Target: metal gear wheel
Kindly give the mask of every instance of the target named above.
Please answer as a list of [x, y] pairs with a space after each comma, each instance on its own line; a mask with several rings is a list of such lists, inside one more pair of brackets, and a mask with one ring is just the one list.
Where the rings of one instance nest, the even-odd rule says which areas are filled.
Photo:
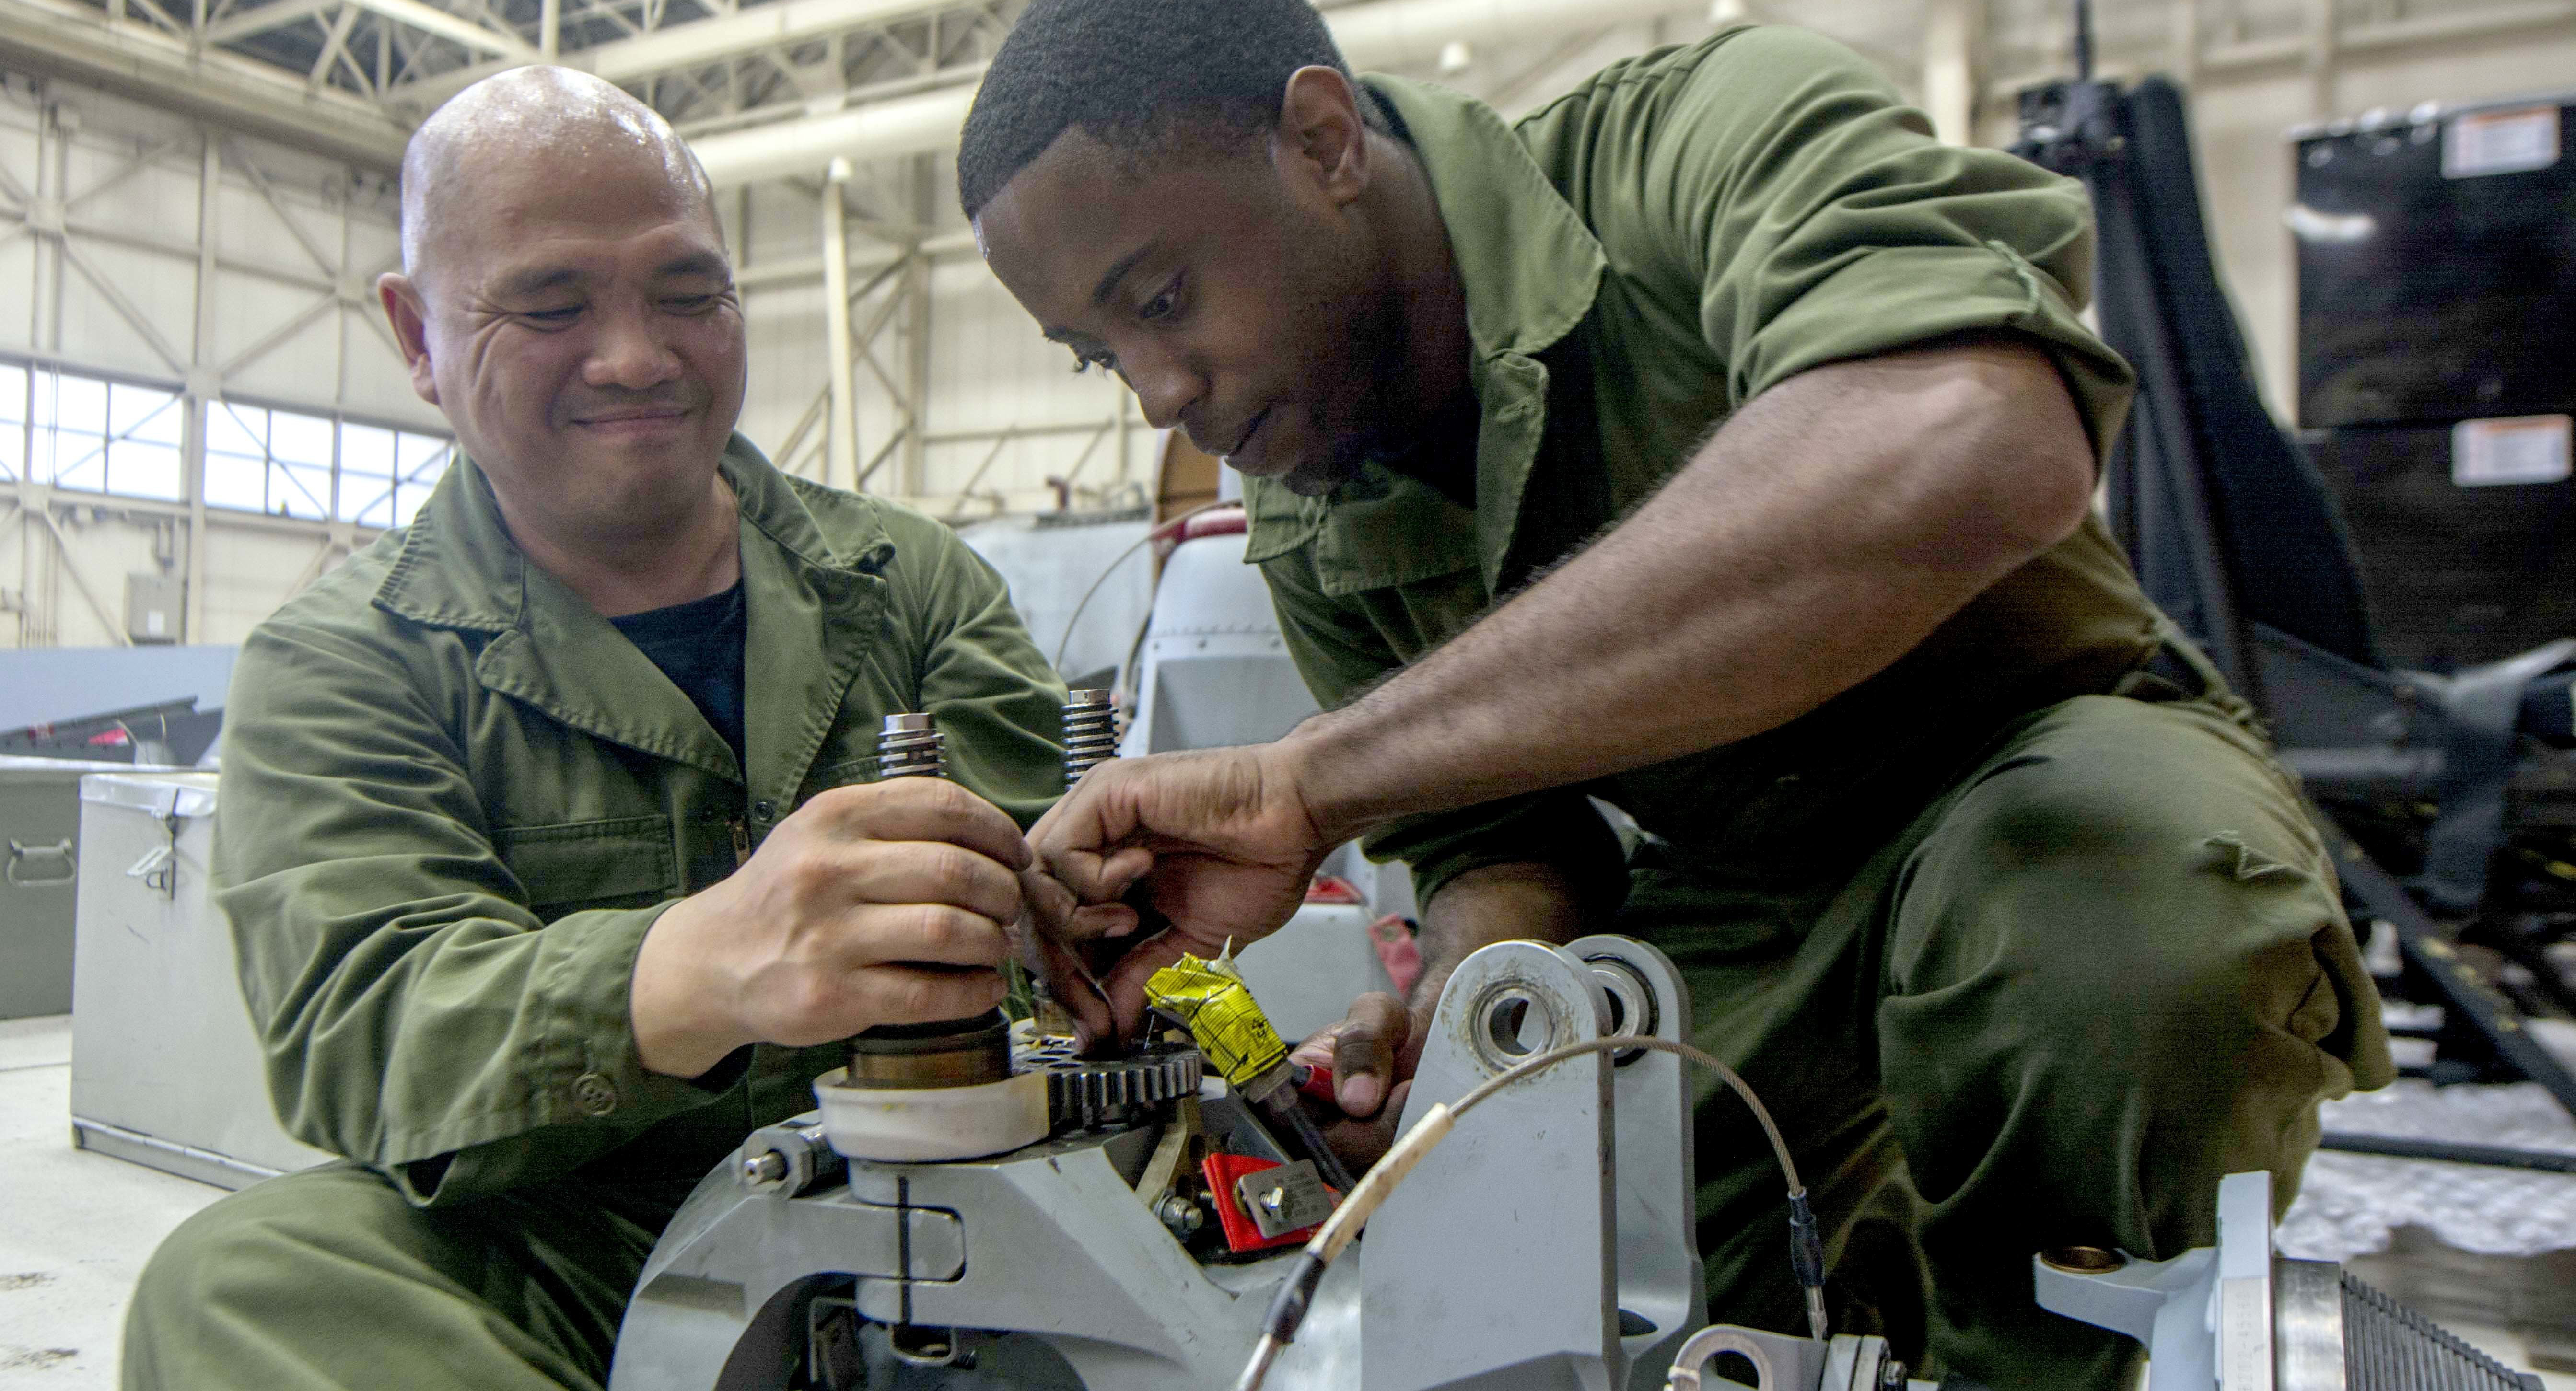
[[1139, 1110], [1197, 1092], [1203, 1072], [1203, 1057], [1195, 1047], [1166, 1043], [1153, 1043], [1122, 1059], [1086, 1059], [1075, 1056], [1071, 1039], [1039, 1038], [1027, 1046], [1024, 1064], [1046, 1073], [1051, 1117], [1056, 1128], [1090, 1128], [1132, 1119]]

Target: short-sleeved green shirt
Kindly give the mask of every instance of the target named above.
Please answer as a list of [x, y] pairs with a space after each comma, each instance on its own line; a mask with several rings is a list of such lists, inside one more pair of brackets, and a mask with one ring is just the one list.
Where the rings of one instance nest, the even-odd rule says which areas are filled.
[[[1466, 292], [1477, 413], [1472, 508], [1377, 462], [1328, 497], [1300, 498], [1274, 482], [1246, 480], [1251, 560], [1264, 568], [1294, 659], [1327, 709], [1467, 627], [1491, 604], [1646, 500], [1739, 405], [1801, 370], [1967, 332], [2026, 334], [2052, 356], [2099, 450], [2118, 432], [2133, 377], [2077, 317], [2090, 277], [2090, 213], [2080, 186], [1997, 151], [1944, 146], [1869, 65], [1833, 42], [1791, 28], [1741, 27], [1613, 65], [1514, 125], [1481, 103], [1427, 84], [1376, 75], [1366, 79], [1427, 169]], [[1886, 671], [1793, 722], [1757, 737], [1617, 777], [1398, 824], [1370, 841], [1373, 855], [1410, 860], [1427, 894], [1468, 867], [1535, 859], [1615, 876], [1616, 849], [1584, 794], [1619, 804], [1685, 863], [1795, 862], [1884, 821], [1892, 829], [2008, 715], [2109, 685], [2154, 654], [2158, 617], [2098, 519], [1997, 584]], [[1534, 669], [1570, 657], [1532, 653]]]

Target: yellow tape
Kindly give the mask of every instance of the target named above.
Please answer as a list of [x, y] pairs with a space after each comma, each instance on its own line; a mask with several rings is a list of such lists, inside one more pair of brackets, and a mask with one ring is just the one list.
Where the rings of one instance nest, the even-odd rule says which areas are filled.
[[1156, 1008], [1184, 1020], [1209, 1063], [1231, 1083], [1241, 1088], [1285, 1061], [1288, 1051], [1231, 960], [1230, 943], [1226, 952], [1213, 962], [1185, 954], [1179, 961], [1154, 973], [1146, 984], [1147, 1000]]

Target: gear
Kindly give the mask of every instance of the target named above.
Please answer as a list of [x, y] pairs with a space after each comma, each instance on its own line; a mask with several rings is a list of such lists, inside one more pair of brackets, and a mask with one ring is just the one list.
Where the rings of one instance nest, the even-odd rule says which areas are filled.
[[1057, 1127], [1090, 1128], [1131, 1120], [1139, 1110], [1197, 1092], [1203, 1072], [1202, 1054], [1192, 1046], [1164, 1043], [1149, 1044], [1125, 1058], [1087, 1060], [1074, 1055], [1072, 1039], [1040, 1038], [1026, 1046], [1023, 1064], [1046, 1073], [1052, 1120]]

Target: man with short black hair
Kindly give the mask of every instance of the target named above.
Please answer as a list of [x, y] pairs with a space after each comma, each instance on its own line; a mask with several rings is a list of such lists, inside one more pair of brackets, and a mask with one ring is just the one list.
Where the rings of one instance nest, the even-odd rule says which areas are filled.
[[[943, 525], [910, 510], [784, 476], [733, 430], [746, 386], [744, 327], [704, 174], [658, 115], [596, 76], [528, 67], [478, 82], [423, 123], [404, 163], [404, 270], [378, 287], [417, 390], [455, 425], [463, 453], [419, 513], [263, 621], [244, 646], [229, 703], [213, 867], [280, 1115], [290, 1132], [347, 1160], [253, 1186], [192, 1216], [151, 1259], [128, 1316], [123, 1382], [174, 1391], [597, 1389], [643, 1261], [680, 1202], [751, 1130], [812, 1108], [811, 1079], [841, 1062], [841, 1041], [874, 1025], [952, 1019], [994, 1007], [1029, 852], [1021, 832], [1058, 790], [1060, 687], [1022, 629], [997, 575]], [[953, 779], [877, 779], [875, 740], [885, 714], [925, 709], [940, 723]]]
[[[1372, 995], [1308, 1048], [1336, 1063], [1345, 1142], [1382, 1145], [1447, 972], [1486, 942], [1618, 930], [1656, 943], [1686, 969], [1697, 1041], [1742, 1068], [1785, 1124], [1828, 1230], [1836, 1328], [1884, 1331], [1921, 1374], [2053, 1390], [2122, 1385], [2136, 1345], [2032, 1305], [2031, 1253], [2081, 1243], [2161, 1258], [2211, 1240], [2219, 1176], [2268, 1167], [2286, 1203], [2317, 1133], [2316, 1100], [2391, 1077], [2385, 1035], [2319, 840], [2245, 707], [2139, 592], [2088, 500], [2132, 378], [2078, 318], [2091, 241], [2081, 189], [1998, 152], [1947, 147], [1853, 54], [1799, 30], [1738, 26], [1612, 65], [1516, 123], [1428, 83], [1349, 73], [1305, 0], [1034, 0], [989, 69], [959, 150], [960, 191], [989, 264], [1052, 340], [1128, 381], [1154, 424], [1179, 427], [1242, 472], [1251, 538], [1296, 661], [1326, 710], [1277, 743], [1103, 766], [1032, 832], [1041, 857], [1113, 927], [1134, 885], [1171, 924], [1116, 962], [1094, 1033], [1132, 1026], [1155, 966], [1267, 933], [1292, 912], [1319, 857], [1349, 836], [1411, 864], [1424, 897], [1422, 982], [1409, 1002]], [[1716, 1318], [1801, 1333], [1807, 1322], [1782, 1249], [1779, 1178], [1744, 1113], [1701, 1078], [1699, 1236]], [[1621, 807], [1645, 833], [1628, 856], [1586, 796]]]

